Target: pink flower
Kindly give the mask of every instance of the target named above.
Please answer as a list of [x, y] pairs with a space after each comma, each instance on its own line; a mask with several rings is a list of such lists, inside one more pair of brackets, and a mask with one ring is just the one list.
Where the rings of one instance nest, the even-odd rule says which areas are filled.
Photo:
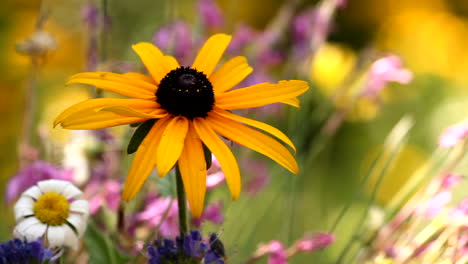
[[311, 235], [307, 235], [302, 239], [297, 242], [295, 246], [298, 251], [305, 251], [309, 252], [310, 251], [314, 251], [325, 248], [326, 247], [333, 243], [335, 239], [333, 235], [328, 233], [319, 233], [317, 234]]
[[202, 22], [205, 27], [214, 29], [221, 28], [224, 24], [224, 18], [220, 8], [218, 6], [215, 1], [211, 0], [200, 0], [198, 4], [198, 9], [200, 13], [202, 20]]
[[463, 176], [455, 174], [450, 174], [450, 173], [446, 175], [442, 181], [441, 186], [441, 188], [445, 190], [453, 188], [456, 185], [461, 182]]
[[178, 207], [177, 200], [169, 197], [157, 197], [148, 199], [147, 205], [143, 212], [137, 213], [134, 218], [137, 224], [144, 223], [148, 227], [153, 228], [159, 226], [158, 232], [162, 237], [169, 238], [174, 238], [179, 235], [178, 218]]
[[212, 155], [212, 163], [210, 168], [208, 169], [207, 174], [207, 179], [206, 183], [207, 187], [208, 190], [212, 189], [222, 183], [225, 177], [220, 165], [218, 161], [214, 155]]
[[446, 129], [441, 135], [439, 139], [439, 146], [443, 148], [450, 148], [456, 145], [468, 136], [468, 125], [464, 123], [460, 123], [452, 126]]
[[201, 217], [202, 218], [193, 218], [192, 220], [192, 224], [197, 227], [201, 227], [205, 221], [209, 221], [215, 224], [220, 224], [224, 221], [224, 217], [222, 213], [222, 201], [218, 201], [218, 202], [208, 205], [204, 211]]
[[268, 172], [268, 170], [264, 163], [260, 161], [249, 161], [247, 162], [243, 162], [242, 166], [245, 168], [246, 172], [254, 176], [253, 177], [253, 178], [248, 181], [246, 185], [246, 192], [251, 195], [255, 195], [268, 185], [270, 178]]
[[438, 215], [447, 204], [451, 201], [452, 197], [452, 193], [449, 191], [443, 191], [438, 193], [428, 201], [427, 207], [425, 210], [425, 216], [428, 218], [433, 218]]
[[118, 181], [112, 180], [107, 180], [103, 182], [97, 181], [91, 181], [86, 187], [84, 192], [89, 202], [91, 215], [96, 214], [102, 206], [107, 206], [111, 211], [115, 212], [118, 210], [120, 199], [120, 193], [121, 185]]
[[165, 51], [173, 50], [174, 55], [178, 61], [187, 62], [192, 58], [188, 58], [188, 57], [193, 47], [193, 45], [190, 27], [185, 23], [181, 21], [177, 21], [173, 23], [166, 25], [162, 27], [154, 34], [153, 39], [153, 43], [160, 48]]
[[278, 241], [271, 241], [271, 242], [265, 245], [260, 245], [257, 251], [257, 256], [269, 255], [268, 264], [287, 264], [287, 255], [285, 249], [284, 249], [282, 244]]
[[400, 57], [392, 55], [390, 56], [384, 57], [377, 60], [372, 64], [369, 71], [368, 82], [363, 94], [369, 96], [374, 96], [381, 90], [390, 82], [396, 82], [402, 84], [407, 84], [411, 81], [413, 77], [412, 72], [407, 69], [403, 68], [403, 63]]

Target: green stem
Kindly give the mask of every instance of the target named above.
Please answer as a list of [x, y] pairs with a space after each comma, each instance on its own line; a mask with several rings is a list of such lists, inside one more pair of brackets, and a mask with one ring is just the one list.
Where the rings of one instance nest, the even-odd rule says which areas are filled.
[[178, 165], [176, 165], [176, 182], [177, 194], [178, 204], [179, 220], [179, 224], [181, 237], [182, 237], [188, 232], [187, 223], [187, 213], [186, 200], [186, 196], [184, 191], [184, 187], [180, 171]]

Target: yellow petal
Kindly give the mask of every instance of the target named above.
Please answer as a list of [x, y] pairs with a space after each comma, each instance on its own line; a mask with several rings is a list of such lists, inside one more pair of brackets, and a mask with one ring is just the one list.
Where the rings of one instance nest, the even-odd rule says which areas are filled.
[[188, 119], [182, 116], [178, 116], [173, 118], [164, 131], [160, 141], [160, 143], [156, 153], [158, 176], [163, 177], [170, 171], [175, 164], [179, 158], [181, 154], [184, 147], [184, 141], [187, 134], [189, 123]]
[[129, 73], [125, 73], [122, 75], [129, 77], [129, 78], [138, 79], [145, 82], [155, 85], [157, 85], [156, 84], [155, 80], [151, 77], [141, 73], [133, 72], [127, 72]]
[[69, 78], [67, 84], [74, 83], [79, 83], [92, 85], [97, 88], [127, 96], [142, 99], [154, 100], [155, 98], [156, 85], [134, 78], [125, 75], [107, 72], [85, 72], [76, 74]]
[[295, 98], [291, 98], [281, 101], [281, 103], [287, 104], [295, 107], [299, 107], [300, 106], [300, 102], [298, 98], [294, 97]]
[[232, 152], [222, 140], [216, 134], [210, 126], [209, 122], [205, 119], [201, 118], [195, 118], [193, 121], [194, 126], [197, 133], [202, 141], [214, 155], [217, 159], [220, 164], [223, 171], [225, 175], [226, 181], [230, 190], [233, 201], [234, 200], [238, 199], [241, 191], [241, 180], [239, 168], [236, 160]]
[[160, 108], [150, 112], [151, 113], [145, 113], [139, 112], [131, 108], [124, 106], [112, 106], [110, 107], [105, 107], [97, 111], [106, 111], [115, 113], [121, 115], [121, 116], [136, 117], [155, 119], [161, 118], [167, 114], [166, 110]]
[[241, 122], [250, 126], [252, 126], [262, 130], [269, 133], [269, 134], [273, 135], [288, 145], [295, 151], [296, 151], [296, 149], [293, 142], [282, 132], [278, 129], [265, 123], [254, 120], [237, 115], [221, 109], [217, 108], [213, 109], [213, 113], [232, 120]]
[[300, 95], [309, 89], [308, 83], [304, 81], [294, 80], [288, 81], [281, 81], [277, 84], [263, 83], [251, 86], [220, 94], [216, 96], [215, 100], [218, 107], [229, 110], [232, 109], [239, 109], [257, 107], [287, 100]]
[[54, 126], [61, 124], [63, 128], [72, 129], [87, 129], [102, 128], [144, 121], [148, 119], [147, 117], [123, 115], [111, 112], [99, 111], [99, 110], [107, 107], [120, 106], [127, 107], [144, 114], [152, 113], [159, 108], [159, 104], [153, 101], [137, 99], [126, 99], [104, 98], [97, 99], [92, 99], [81, 102], [70, 107], [60, 114], [54, 121]]
[[234, 87], [247, 77], [253, 70], [247, 63], [247, 58], [240, 56], [231, 59], [224, 64], [209, 77], [209, 79], [212, 84], [214, 88], [214, 93], [222, 93], [231, 89]]
[[206, 189], [206, 178], [207, 172], [202, 143], [192, 125], [190, 125], [189, 130], [185, 139], [184, 148], [178, 162], [185, 190], [192, 214], [195, 218], [200, 218], [203, 211]]
[[231, 40], [231, 36], [224, 34], [216, 34], [209, 38], [199, 52], [192, 66], [192, 68], [202, 72], [209, 77], [215, 68]]
[[122, 199], [127, 201], [133, 198], [139, 190], [156, 165], [156, 152], [163, 132], [172, 118], [171, 116], [166, 116], [156, 122], [142, 142], [137, 151], [128, 175], [126, 179], [122, 195]]
[[150, 43], [145, 42], [141, 42], [132, 46], [133, 50], [136, 52], [151, 75], [157, 84], [164, 78], [167, 73], [176, 68], [179, 67], [177, 61], [174, 62], [169, 56], [164, 56], [160, 50], [157, 47]]
[[254, 150], [269, 157], [276, 162], [296, 175], [299, 170], [296, 161], [289, 151], [280, 143], [272, 138], [260, 132], [239, 123], [210, 112], [206, 120], [209, 124], [216, 132], [225, 137], [244, 146]]

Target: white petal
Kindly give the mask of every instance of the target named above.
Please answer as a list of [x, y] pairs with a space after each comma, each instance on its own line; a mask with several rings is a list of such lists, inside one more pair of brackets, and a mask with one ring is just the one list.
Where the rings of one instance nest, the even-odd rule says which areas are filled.
[[26, 232], [28, 228], [36, 224], [42, 224], [37, 218], [33, 217], [29, 217], [24, 219], [17, 224], [13, 232], [15, 237], [20, 238], [25, 238], [27, 234]]
[[34, 208], [34, 204], [35, 202], [32, 198], [28, 197], [22, 196], [16, 203], [14, 207], [15, 209], [18, 208], [28, 208], [32, 209]]
[[64, 246], [65, 240], [65, 226], [49, 226], [47, 230], [47, 239], [49, 247], [53, 248], [56, 247], [60, 247]]
[[35, 185], [29, 188], [24, 192], [23, 192], [22, 196], [28, 196], [37, 200], [42, 194], [42, 193], [39, 187]]
[[14, 210], [15, 220], [18, 222], [23, 218], [26, 216], [34, 215], [34, 212], [32, 208], [30, 207], [17, 207], [15, 206]]
[[42, 193], [55, 192], [59, 193], [64, 190], [67, 186], [71, 184], [70, 182], [61, 180], [51, 179], [49, 180], [41, 181], [37, 184], [42, 192]]
[[68, 199], [77, 197], [78, 196], [82, 195], [82, 191], [76, 187], [72, 184], [70, 183], [65, 189], [60, 192], [61, 193]]
[[65, 245], [68, 246], [74, 250], [77, 250], [78, 248], [78, 238], [74, 231], [67, 225], [64, 225], [65, 231]]
[[85, 200], [76, 200], [72, 202], [70, 207], [70, 211], [75, 212], [77, 212], [89, 215], [89, 202]]
[[46, 231], [47, 227], [48, 226], [42, 223], [38, 223], [28, 227], [25, 231], [25, 237], [27, 241], [33, 241], [38, 239], [36, 238], [42, 237]]
[[78, 237], [81, 237], [83, 234], [86, 228], [87, 221], [87, 217], [86, 215], [78, 214], [71, 214], [67, 219], [68, 222], [76, 229], [78, 233]]

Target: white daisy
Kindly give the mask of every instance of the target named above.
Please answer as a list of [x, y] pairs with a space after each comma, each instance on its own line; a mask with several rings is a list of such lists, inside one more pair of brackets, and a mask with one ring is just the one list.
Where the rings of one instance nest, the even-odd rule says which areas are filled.
[[66, 246], [76, 249], [78, 246], [78, 241], [85, 231], [89, 214], [89, 201], [76, 199], [83, 194], [80, 190], [71, 183], [67, 181], [51, 179], [39, 182], [22, 193], [14, 208], [15, 217], [17, 224], [14, 230], [15, 237], [32, 241], [42, 237], [49, 248], [56, 248]]

